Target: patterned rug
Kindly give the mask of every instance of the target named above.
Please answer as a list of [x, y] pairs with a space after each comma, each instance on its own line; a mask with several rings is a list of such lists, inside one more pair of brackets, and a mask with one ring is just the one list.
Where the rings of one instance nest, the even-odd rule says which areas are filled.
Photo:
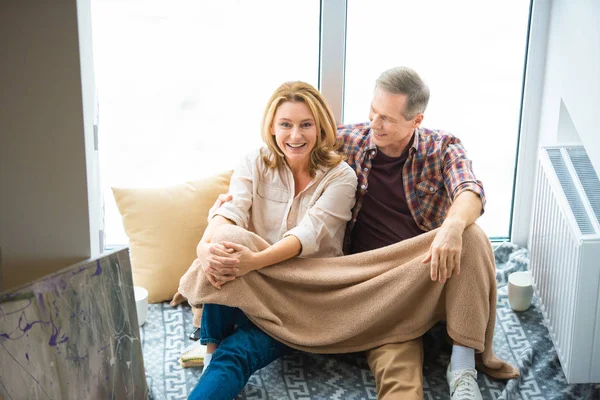
[[[506, 287], [508, 275], [513, 272], [528, 269], [528, 251], [506, 242], [495, 250], [497, 269], [498, 295], [497, 318], [494, 342], [494, 350], [498, 356], [518, 366], [522, 374], [518, 380], [498, 381], [479, 373], [478, 381], [484, 399], [520, 399], [527, 400], [600, 399], [600, 385], [586, 384], [568, 386], [535, 298], [533, 306], [525, 312], [515, 313], [509, 308]], [[328, 356], [300, 353], [296, 353], [276, 361], [253, 375], [244, 390], [237, 398], [252, 400], [264, 399], [285, 400], [331, 399], [348, 400], [376, 399], [375, 382], [362, 353]], [[142, 345], [148, 385], [151, 400], [168, 400], [185, 399], [199, 379], [201, 369], [180, 367], [178, 360], [182, 348], [192, 343], [187, 337], [193, 329], [191, 312], [186, 304], [173, 308], [166, 303], [150, 305], [146, 324], [141, 329]], [[449, 399], [448, 386], [445, 379], [445, 371], [449, 361], [451, 346], [445, 335], [444, 326], [440, 324], [432, 329], [424, 338], [425, 353], [424, 374], [424, 399]]]

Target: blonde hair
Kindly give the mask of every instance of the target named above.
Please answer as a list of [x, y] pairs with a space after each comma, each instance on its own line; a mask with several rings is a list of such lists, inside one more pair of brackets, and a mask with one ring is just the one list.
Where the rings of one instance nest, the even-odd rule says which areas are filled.
[[273, 125], [275, 114], [279, 106], [286, 102], [302, 102], [308, 106], [313, 116], [317, 133], [316, 143], [310, 154], [310, 173], [312, 177], [320, 167], [330, 168], [339, 164], [343, 157], [336, 152], [337, 148], [336, 139], [337, 128], [333, 114], [322, 95], [310, 84], [301, 81], [285, 82], [275, 90], [268, 102], [262, 119], [262, 137], [271, 154], [263, 157], [265, 164], [270, 168], [277, 168], [284, 163], [284, 154], [276, 142], [271, 130]]

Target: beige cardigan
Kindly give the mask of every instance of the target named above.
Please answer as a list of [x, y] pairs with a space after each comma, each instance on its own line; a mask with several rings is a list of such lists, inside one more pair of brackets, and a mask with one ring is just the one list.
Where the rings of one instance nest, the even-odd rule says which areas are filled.
[[317, 170], [315, 178], [294, 198], [294, 180], [290, 168], [285, 164], [276, 169], [268, 168], [263, 161], [263, 155], [268, 154], [268, 150], [264, 147], [248, 154], [232, 175], [229, 192], [233, 197], [232, 201], [225, 203], [214, 213], [208, 216], [220, 215], [233, 221], [236, 225], [255, 233], [271, 245], [289, 235], [294, 235], [300, 240], [302, 247], [301, 257], [332, 257], [342, 255], [342, 245], [346, 223], [351, 219], [351, 210], [354, 204], [357, 182], [356, 173], [344, 161], [327, 171]]

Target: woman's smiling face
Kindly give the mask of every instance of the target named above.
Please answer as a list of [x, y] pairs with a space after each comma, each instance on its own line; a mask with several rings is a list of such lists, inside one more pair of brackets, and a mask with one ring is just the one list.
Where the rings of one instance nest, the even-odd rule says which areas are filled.
[[276, 142], [285, 157], [288, 164], [298, 166], [309, 165], [310, 155], [317, 141], [317, 129], [313, 114], [306, 103], [300, 102], [285, 101], [279, 105], [276, 111], [273, 122], [272, 133], [275, 137]]

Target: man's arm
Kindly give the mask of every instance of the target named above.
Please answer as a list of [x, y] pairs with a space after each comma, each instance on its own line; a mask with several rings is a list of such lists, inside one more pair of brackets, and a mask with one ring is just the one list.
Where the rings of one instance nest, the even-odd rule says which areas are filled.
[[454, 274], [459, 276], [460, 272], [460, 263], [462, 248], [462, 234], [467, 227], [476, 221], [481, 214], [483, 206], [479, 195], [471, 191], [463, 191], [455, 198], [453, 203], [449, 210], [446, 218], [435, 237], [427, 257], [423, 261], [424, 263], [431, 262], [431, 280], [438, 280], [443, 283]]
[[474, 222], [483, 213], [485, 205], [485, 193], [481, 182], [476, 177], [472, 168], [472, 163], [459, 139], [447, 134], [442, 142], [443, 146], [441, 153], [443, 157], [443, 166], [442, 175], [447, 193], [452, 203], [426, 257], [422, 262], [431, 262], [431, 280], [438, 280], [443, 283], [454, 274], [458, 275], [460, 271], [460, 264], [462, 248], [462, 235], [465, 229]]
[[482, 212], [482, 202], [479, 195], [471, 191], [464, 191], [457, 196], [449, 210], [443, 225], [451, 225], [461, 229], [461, 233], [470, 225], [476, 221]]

